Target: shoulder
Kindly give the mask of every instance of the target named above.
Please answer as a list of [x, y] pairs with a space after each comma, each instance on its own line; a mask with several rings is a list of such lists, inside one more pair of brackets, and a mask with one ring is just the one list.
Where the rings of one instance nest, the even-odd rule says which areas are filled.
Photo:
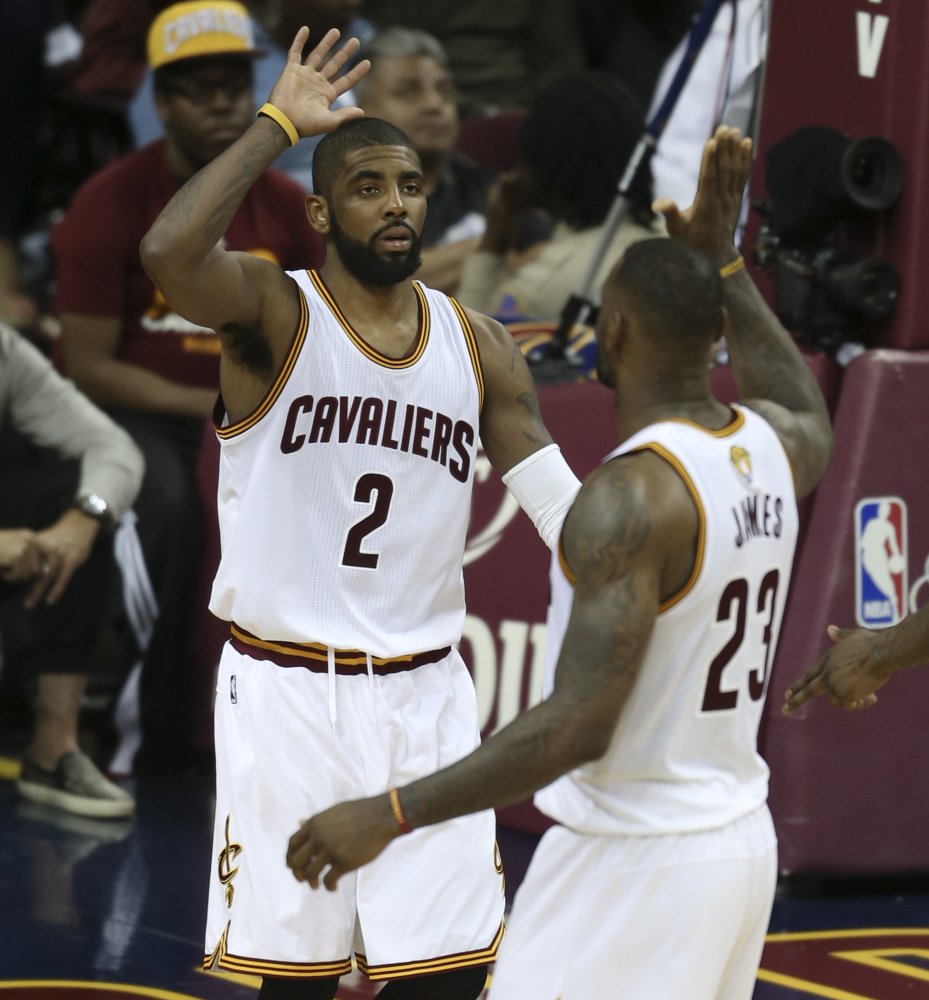
[[679, 549], [692, 544], [698, 525], [698, 515], [692, 496], [678, 473], [662, 456], [648, 448], [616, 456], [597, 468], [586, 478], [566, 520], [562, 542], [567, 562], [576, 576], [586, 566], [588, 571], [613, 573], [646, 560], [659, 568]]
[[502, 323], [483, 313], [458, 305], [459, 308], [473, 331], [484, 369], [501, 365], [511, 372], [516, 366], [518, 357], [521, 364], [525, 364], [518, 346], [511, 334]]

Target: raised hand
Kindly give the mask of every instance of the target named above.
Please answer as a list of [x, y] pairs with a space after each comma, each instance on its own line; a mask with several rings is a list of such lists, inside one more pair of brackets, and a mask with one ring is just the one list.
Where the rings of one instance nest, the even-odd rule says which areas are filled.
[[684, 212], [672, 201], [667, 199], [657, 199], [652, 208], [664, 216], [669, 234], [683, 239], [722, 265], [730, 262], [736, 255], [733, 238], [740, 214], [743, 192], [750, 172], [752, 155], [752, 141], [742, 137], [738, 129], [721, 125], [704, 147], [697, 193], [693, 205]]
[[341, 49], [330, 55], [340, 36], [338, 29], [330, 29], [303, 61], [302, 52], [309, 36], [309, 29], [303, 26], [298, 32], [289, 50], [284, 70], [272, 90], [269, 101], [289, 118], [301, 136], [309, 136], [333, 131], [343, 122], [363, 116], [363, 110], [353, 106], [332, 110], [333, 102], [357, 83], [370, 70], [370, 62], [364, 59], [348, 72], [339, 75], [359, 47], [358, 38], [350, 38]]

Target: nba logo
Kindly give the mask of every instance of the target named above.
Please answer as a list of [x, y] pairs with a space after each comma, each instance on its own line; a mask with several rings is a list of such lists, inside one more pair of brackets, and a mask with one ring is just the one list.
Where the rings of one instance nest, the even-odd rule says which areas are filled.
[[882, 628], [894, 625], [906, 615], [907, 573], [908, 554], [907, 543], [906, 505], [901, 499], [893, 497], [865, 498], [857, 503], [855, 511], [856, 557], [856, 621], [861, 627]]

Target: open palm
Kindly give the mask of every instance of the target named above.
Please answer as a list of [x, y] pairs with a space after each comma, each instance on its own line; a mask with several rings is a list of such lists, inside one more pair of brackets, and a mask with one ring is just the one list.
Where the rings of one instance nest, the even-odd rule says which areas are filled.
[[333, 131], [344, 122], [364, 115], [360, 108], [351, 106], [333, 110], [332, 104], [359, 81], [370, 70], [370, 61], [364, 60], [347, 72], [341, 73], [359, 47], [358, 38], [350, 38], [338, 51], [332, 52], [340, 37], [339, 30], [330, 29], [304, 60], [301, 55], [309, 36], [309, 29], [303, 26], [297, 33], [289, 50], [285, 67], [270, 95], [270, 101], [289, 118], [301, 136], [310, 136]]

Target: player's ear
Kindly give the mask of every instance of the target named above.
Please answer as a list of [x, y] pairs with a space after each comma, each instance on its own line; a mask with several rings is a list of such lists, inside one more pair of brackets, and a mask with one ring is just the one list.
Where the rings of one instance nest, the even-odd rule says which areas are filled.
[[320, 195], [310, 194], [306, 197], [305, 207], [308, 220], [312, 228], [322, 235], [328, 235], [331, 229], [330, 211], [326, 199]]

